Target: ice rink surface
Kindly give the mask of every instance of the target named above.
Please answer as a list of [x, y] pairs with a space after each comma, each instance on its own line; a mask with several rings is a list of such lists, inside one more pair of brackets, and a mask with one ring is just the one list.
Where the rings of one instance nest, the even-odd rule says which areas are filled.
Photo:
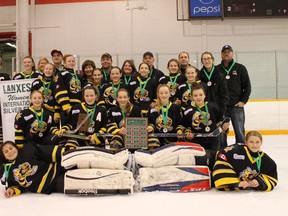
[[[269, 192], [242, 191], [224, 192], [217, 191], [213, 188], [212, 190], [203, 192], [180, 193], [160, 192], [138, 192], [131, 195], [122, 195], [90, 197], [80, 197], [70, 196], [63, 194], [55, 194], [47, 195], [27, 193], [8, 199], [3, 197], [4, 187], [1, 186], [0, 207], [0, 216], [14, 216], [18, 215], [25, 216], [80, 216], [84, 215], [107, 216], [127, 216], [131, 215], [140, 216], [187, 216], [204, 216], [208, 215], [215, 216], [221, 215], [242, 216], [258, 215], [265, 216], [288, 216], [288, 142], [288, 135], [274, 135], [272, 136], [264, 136], [262, 150], [270, 156], [278, 164], [278, 185], [273, 191]], [[235, 138], [229, 137], [229, 143], [232, 144]]]

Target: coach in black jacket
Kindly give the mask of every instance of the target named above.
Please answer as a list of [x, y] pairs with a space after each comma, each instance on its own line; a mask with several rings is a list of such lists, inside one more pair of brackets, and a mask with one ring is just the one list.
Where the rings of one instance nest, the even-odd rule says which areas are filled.
[[245, 66], [236, 62], [233, 58], [234, 55], [232, 47], [229, 45], [224, 45], [221, 51], [221, 56], [222, 60], [221, 63], [217, 66], [219, 71], [223, 74], [226, 80], [229, 93], [229, 101], [226, 115], [230, 117], [232, 121], [233, 128], [235, 133], [236, 143], [245, 143], [245, 130], [244, 126], [245, 122], [245, 116], [244, 107], [248, 100], [251, 93], [251, 85], [249, 76], [247, 70]]

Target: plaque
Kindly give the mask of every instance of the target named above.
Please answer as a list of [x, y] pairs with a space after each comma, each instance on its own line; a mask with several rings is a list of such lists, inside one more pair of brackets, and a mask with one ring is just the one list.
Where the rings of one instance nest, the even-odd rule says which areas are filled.
[[[87, 132], [90, 125], [89, 124], [89, 120], [86, 120], [82, 126], [80, 127], [78, 131], [81, 132]], [[88, 114], [79, 113], [78, 120], [77, 126], [78, 124], [79, 126], [81, 122], [82, 123], [87, 115]]]
[[129, 149], [147, 149], [148, 135], [146, 130], [147, 130], [148, 121], [147, 118], [138, 118], [128, 117], [126, 118], [125, 119], [126, 130], [125, 143], [125, 147]]

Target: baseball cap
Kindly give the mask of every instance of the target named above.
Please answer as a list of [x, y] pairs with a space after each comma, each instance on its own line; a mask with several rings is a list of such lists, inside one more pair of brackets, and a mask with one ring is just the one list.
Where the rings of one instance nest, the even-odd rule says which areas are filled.
[[112, 61], [112, 56], [108, 53], [104, 53], [103, 55], [102, 53], [101, 59], [103, 59], [105, 57], [110, 58]]
[[55, 53], [59, 53], [62, 57], [63, 56], [62, 52], [59, 50], [54, 49], [54, 50], [51, 51], [51, 55], [52, 57]]
[[229, 50], [233, 52], [233, 50], [231, 46], [229, 45], [224, 45], [221, 51], [222, 52], [226, 50]]
[[143, 58], [145, 58], [147, 56], [154, 57], [152, 53], [153, 52], [148, 51], [143, 54]]

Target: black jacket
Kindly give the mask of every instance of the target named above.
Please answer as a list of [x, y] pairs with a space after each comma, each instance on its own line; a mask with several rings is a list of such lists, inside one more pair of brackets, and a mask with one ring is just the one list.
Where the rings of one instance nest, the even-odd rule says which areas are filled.
[[[237, 63], [235, 63], [231, 70], [229, 74], [229, 79], [226, 79], [229, 93], [229, 106], [233, 106], [240, 101], [244, 103], [248, 103], [247, 102], [251, 93], [251, 84], [247, 69], [244, 65]], [[231, 61], [227, 69], [224, 66], [223, 60], [217, 67], [218, 69], [223, 75], [226, 78], [227, 74], [224, 68], [227, 70], [230, 68], [233, 63], [233, 61]]]

